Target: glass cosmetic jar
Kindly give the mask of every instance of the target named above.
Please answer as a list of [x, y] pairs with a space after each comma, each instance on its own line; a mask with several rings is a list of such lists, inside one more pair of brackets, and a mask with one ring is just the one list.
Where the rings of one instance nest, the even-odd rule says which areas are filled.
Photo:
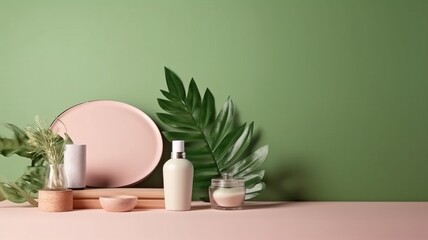
[[211, 179], [211, 185], [209, 188], [209, 194], [211, 206], [213, 209], [226, 210], [231, 210], [242, 209], [244, 204], [245, 194], [245, 183], [243, 179], [237, 178], [233, 178], [230, 174], [226, 173], [222, 173], [222, 178]]

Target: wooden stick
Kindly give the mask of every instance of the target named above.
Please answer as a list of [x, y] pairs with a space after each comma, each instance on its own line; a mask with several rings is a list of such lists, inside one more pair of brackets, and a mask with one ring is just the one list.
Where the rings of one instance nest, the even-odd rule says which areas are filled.
[[99, 188], [95, 189], [73, 190], [73, 199], [97, 199], [102, 196], [128, 195], [136, 196], [140, 199], [164, 199], [164, 192], [162, 188]]
[[[135, 208], [138, 209], [162, 209], [165, 207], [165, 203], [163, 199], [138, 199], [138, 200], [137, 204]], [[74, 199], [73, 201], [73, 205], [74, 209], [101, 209], [102, 207], [98, 199]]]

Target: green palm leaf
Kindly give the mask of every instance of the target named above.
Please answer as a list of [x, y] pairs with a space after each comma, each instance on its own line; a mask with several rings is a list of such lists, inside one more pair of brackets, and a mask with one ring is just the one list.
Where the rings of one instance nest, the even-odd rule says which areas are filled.
[[220, 177], [221, 172], [229, 172], [233, 175], [244, 179], [247, 190], [246, 199], [254, 198], [267, 186], [262, 182], [265, 171], [259, 168], [268, 155], [268, 146], [264, 146], [251, 153], [254, 123], [235, 126], [235, 107], [232, 100], [228, 98], [220, 111], [216, 115], [214, 95], [207, 88], [202, 98], [194, 78], [190, 80], [187, 95], [182, 81], [176, 74], [165, 67], [165, 74], [168, 91], [160, 90], [166, 99], [158, 99], [159, 106], [167, 113], [157, 113], [158, 118], [170, 129], [162, 132], [169, 141], [180, 139], [186, 141], [187, 158], [193, 163], [195, 171], [194, 178], [194, 197], [206, 200], [208, 199], [208, 187], [212, 178]]

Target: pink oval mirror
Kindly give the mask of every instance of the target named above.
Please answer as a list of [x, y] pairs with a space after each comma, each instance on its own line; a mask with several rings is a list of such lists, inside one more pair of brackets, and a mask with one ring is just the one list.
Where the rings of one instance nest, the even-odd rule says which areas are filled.
[[87, 186], [96, 187], [119, 187], [128, 186], [139, 182], [149, 175], [155, 168], [159, 162], [162, 152], [163, 145], [161, 135], [153, 120], [142, 111], [130, 105], [121, 102], [105, 100], [100, 100], [82, 103], [69, 108], [56, 118], [50, 128], [63, 136], [65, 132], [69, 135], [76, 144], [87, 144], [87, 167], [86, 178]]

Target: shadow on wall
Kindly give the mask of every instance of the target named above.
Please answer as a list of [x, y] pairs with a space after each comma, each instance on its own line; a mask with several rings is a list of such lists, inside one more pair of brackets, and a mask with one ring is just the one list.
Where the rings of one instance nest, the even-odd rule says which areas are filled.
[[[266, 169], [266, 174], [263, 181], [266, 183], [267, 187], [264, 192], [252, 200], [277, 201], [304, 201], [309, 200], [306, 191], [305, 179], [307, 179], [307, 172], [302, 164], [302, 159], [298, 158], [291, 158], [287, 157], [282, 160], [276, 160], [276, 164], [274, 168]], [[143, 188], [163, 188], [163, 175], [162, 171], [164, 163], [170, 158], [172, 149], [170, 142], [162, 135], [163, 145], [163, 152], [160, 161], [152, 173], [145, 179], [135, 185], [130, 187]], [[253, 143], [257, 143], [261, 136], [260, 132], [256, 132], [253, 136]], [[273, 161], [268, 159], [267, 161]]]
[[[279, 164], [272, 169], [267, 169], [264, 181], [268, 187], [266, 189], [262, 194], [252, 200], [267, 201], [306, 201], [310, 199], [307, 196], [305, 180], [307, 177], [307, 173], [301, 163], [301, 159], [293, 158], [286, 161], [277, 161]], [[164, 147], [160, 162], [152, 173], [145, 179], [132, 187], [143, 188], [163, 188], [163, 180], [162, 169], [165, 162], [170, 158], [171, 150], [172, 150], [168, 140], [163, 137]]]
[[264, 193], [259, 197], [257, 197], [257, 200], [291, 201], [304, 201], [308, 200], [306, 192], [306, 187], [305, 180], [307, 176], [307, 173], [301, 163], [301, 159], [297, 158], [293, 158], [282, 161], [277, 161], [279, 164], [275, 166], [275, 168], [267, 170], [266, 177], [265, 175], [264, 182], [266, 183], [267, 187]]
[[132, 186], [132, 187], [139, 188], [163, 188], [163, 166], [167, 160], [169, 160], [171, 156], [171, 153], [172, 149], [171, 144], [162, 134], [163, 148], [163, 150], [160, 161], [152, 173], [146, 178], [137, 184]]

